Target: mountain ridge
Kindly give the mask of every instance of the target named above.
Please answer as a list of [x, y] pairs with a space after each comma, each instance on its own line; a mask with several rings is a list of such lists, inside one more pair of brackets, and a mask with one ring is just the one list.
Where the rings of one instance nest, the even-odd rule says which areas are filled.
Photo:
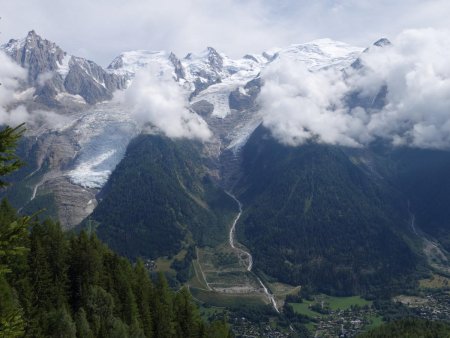
[[[400, 184], [403, 178], [395, 168], [397, 156], [368, 149], [363, 154], [356, 149], [318, 144], [313, 140], [299, 147], [287, 147], [279, 144], [263, 126], [258, 97], [265, 81], [260, 72], [283, 60], [313, 72], [332, 67], [344, 73], [350, 67], [363, 73], [365, 65], [354, 66], [363, 49], [326, 39], [232, 59], [210, 47], [200, 53], [191, 53], [182, 59], [169, 52], [130, 51], [122, 53], [112, 61], [106, 70], [90, 61], [68, 55], [34, 33], [29, 36], [33, 52], [23, 44], [12, 41], [8, 50], [25, 66], [34, 59], [36, 88], [45, 87], [50, 91], [84, 97], [85, 103], [61, 113], [68, 119], [58, 126], [45, 125], [30, 131], [24, 156], [32, 160], [33, 169], [16, 176], [22, 183], [17, 189], [6, 192], [16, 197], [17, 206], [32, 210], [52, 201], [51, 207], [67, 228], [72, 228], [91, 215], [101, 237], [122, 254], [135, 258], [141, 256], [153, 259], [159, 256], [172, 256], [183, 250], [191, 252], [194, 246], [210, 249], [201, 252], [206, 257], [216, 257], [210, 251], [226, 238], [228, 222], [221, 217], [222, 207], [229, 205], [224, 213], [230, 220], [236, 206], [231, 206], [223, 191], [232, 191], [243, 204], [243, 212], [236, 226], [237, 240], [248, 248], [254, 256], [255, 272], [287, 283], [313, 285], [323, 291], [339, 294], [379, 292], [380, 285], [391, 284], [393, 289], [410, 277], [413, 285], [416, 272], [426, 264], [428, 258], [422, 249], [424, 241], [411, 231], [406, 204], [409, 196]], [[168, 138], [150, 123], [138, 121], [120, 101], [110, 99], [116, 91], [132, 87], [137, 74], [175, 85], [184, 96], [185, 108], [205, 122], [212, 135], [208, 141]], [[349, 107], [358, 106], [376, 110], [384, 106], [388, 88], [382, 87], [374, 99], [362, 100], [357, 93], [350, 93], [346, 103]], [[432, 234], [446, 233], [446, 214], [439, 208], [427, 214], [417, 211], [417, 228], [428, 234], [427, 225], [422, 222], [428, 215], [439, 214], [441, 221], [432, 227]], [[55, 74], [40, 86], [38, 78], [50, 70]], [[93, 94], [100, 101], [90, 100], [83, 90]], [[52, 101], [46, 101], [47, 107], [60, 111]], [[412, 206], [426, 201], [411, 198]], [[45, 65], [43, 54], [50, 57], [50, 63]], [[97, 93], [98, 88], [107, 90], [105, 95]], [[373, 249], [372, 253], [363, 252], [366, 247]], [[414, 170], [410, 177], [421, 174]], [[303, 248], [295, 247], [302, 242]]]

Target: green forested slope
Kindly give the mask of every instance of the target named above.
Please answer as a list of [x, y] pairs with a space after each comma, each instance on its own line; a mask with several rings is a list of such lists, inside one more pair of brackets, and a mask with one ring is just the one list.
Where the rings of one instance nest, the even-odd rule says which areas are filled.
[[59, 225], [50, 221], [32, 224], [30, 233], [23, 227], [18, 227], [13, 231], [14, 224], [20, 224], [22, 219], [17, 217], [13, 209], [3, 200], [0, 210], [0, 337], [77, 337], [81, 338], [98, 337], [140, 337], [227, 337], [229, 333], [227, 325], [222, 321], [209, 325], [202, 321], [187, 289], [182, 289], [177, 292], [171, 291], [162, 274], [155, 283], [150, 278], [147, 270], [140, 260], [133, 267], [129, 261], [115, 254], [97, 239], [95, 235], [89, 236], [84, 232], [69, 236], [64, 235]]
[[[0, 207], [0, 337], [10, 338], [17, 337], [99, 338], [104, 337], [130, 338], [163, 337], [229, 337], [230, 333], [225, 321], [215, 322], [209, 325], [202, 321], [187, 289], [183, 288], [176, 292], [171, 291], [163, 275], [159, 275], [158, 281], [154, 283], [143, 263], [139, 261], [134, 266], [127, 260], [117, 255], [100, 242], [95, 235], [88, 236], [84, 231], [78, 235], [64, 234], [58, 224], [51, 221], [40, 222], [27, 216], [19, 216], [6, 200], [2, 200]], [[22, 131], [6, 127], [0, 134], [0, 188], [5, 186], [4, 176], [17, 170], [21, 163], [14, 151]]]
[[102, 193], [103, 198], [90, 218], [99, 223], [97, 234], [116, 251], [131, 258], [141, 257], [152, 258], [176, 253], [182, 247], [182, 241], [193, 241], [199, 246], [214, 245], [226, 239], [229, 222], [237, 207], [234, 201], [213, 183], [206, 171], [200, 153], [200, 146], [193, 142], [186, 140], [174, 141], [162, 136], [147, 135], [136, 138], [129, 146], [125, 157], [114, 171]]
[[450, 251], [450, 155], [450, 151], [426, 149], [398, 148], [382, 148], [373, 150], [383, 163], [388, 163], [389, 168], [389, 179], [404, 193], [405, 199], [410, 202], [410, 212], [415, 214], [415, 222], [417, 229], [430, 235], [439, 241], [447, 251]]
[[360, 338], [445, 338], [450, 337], [450, 323], [442, 322], [436, 322], [415, 318], [409, 318], [389, 323], [358, 336]]
[[244, 148], [244, 176], [239, 185], [239, 195], [244, 205], [244, 213], [238, 229], [243, 229], [239, 234], [254, 255], [255, 267], [282, 281], [293, 284], [310, 285], [322, 291], [338, 294], [346, 294], [358, 292], [369, 293], [379, 288], [388, 293], [391, 286], [407, 287], [406, 278], [414, 272], [419, 259], [408, 244], [408, 215], [405, 201], [399, 192], [383, 180], [372, 176], [355, 163], [341, 148], [313, 143], [297, 147], [286, 147], [273, 140], [265, 129], [260, 126]]

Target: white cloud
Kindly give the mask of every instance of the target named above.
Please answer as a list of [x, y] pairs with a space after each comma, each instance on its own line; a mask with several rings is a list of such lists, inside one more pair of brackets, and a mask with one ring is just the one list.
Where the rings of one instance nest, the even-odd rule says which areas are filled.
[[342, 112], [340, 100], [348, 89], [342, 79], [342, 75], [337, 71], [332, 69], [314, 73], [309, 71], [304, 65], [287, 60], [281, 60], [267, 67], [263, 74], [264, 83], [258, 100], [264, 117], [264, 125], [272, 131], [273, 135], [283, 143], [290, 145], [299, 145], [309, 139], [318, 137], [317, 141], [322, 142], [354, 146], [358, 143], [347, 135], [352, 126], [352, 117]]
[[48, 71], [43, 73], [42, 73], [38, 75], [37, 81], [39, 85], [39, 86], [43, 86], [50, 80], [55, 76], [54, 72]]
[[[296, 64], [279, 62], [268, 68], [263, 73], [264, 83], [259, 100], [264, 117], [264, 123], [281, 142], [291, 145], [299, 145], [312, 138], [319, 142], [350, 146], [366, 145], [376, 138], [384, 138], [396, 145], [405, 145], [426, 148], [450, 148], [450, 32], [431, 29], [405, 31], [395, 38], [392, 46], [381, 48], [374, 47], [362, 55], [363, 70], [347, 70], [346, 74], [332, 69], [313, 73]], [[383, 84], [387, 86], [386, 104], [381, 110], [365, 105], [347, 108], [346, 99], [350, 93], [359, 93], [359, 98], [366, 102], [373, 102]]]
[[17, 96], [19, 96], [20, 82], [26, 78], [26, 71], [10, 59], [7, 55], [0, 51], [0, 84], [1, 82], [0, 91], [0, 124], [16, 125], [26, 121], [23, 118], [27, 110], [21, 107], [12, 110], [12, 106], [16, 100]]
[[27, 74], [25, 69], [22, 68], [14, 62], [4, 53], [0, 50], [0, 78], [2, 86], [0, 88], [0, 102], [1, 108], [9, 104], [13, 99], [13, 95], [18, 89], [20, 85], [20, 81], [25, 79]]
[[9, 56], [0, 51], [0, 103], [0, 125], [5, 125], [16, 126], [25, 122], [27, 127], [34, 128], [44, 125], [55, 126], [65, 122], [66, 118], [54, 112], [49, 111], [37, 110], [30, 112], [21, 102], [31, 98], [34, 93], [34, 89], [30, 88], [26, 89], [22, 88], [21, 82], [25, 80], [27, 75], [27, 71], [14, 62]]
[[[167, 136], [173, 138], [186, 138], [204, 140], [210, 139], [211, 133], [205, 121], [198, 115], [188, 110], [187, 105], [187, 94], [183, 90], [173, 79], [171, 74], [167, 73], [159, 74], [154, 69], [143, 69], [137, 73], [131, 85], [124, 93], [120, 93], [116, 96], [119, 100], [123, 100], [126, 106], [130, 107], [134, 116], [139, 122], [146, 123], [147, 122], [161, 130]], [[123, 98], [119, 97], [123, 94]]]

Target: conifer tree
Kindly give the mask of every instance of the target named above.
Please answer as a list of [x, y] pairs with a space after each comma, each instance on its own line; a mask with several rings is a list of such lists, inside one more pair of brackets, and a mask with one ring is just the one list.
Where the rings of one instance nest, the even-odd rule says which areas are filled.
[[[100, 242], [94, 233], [64, 234], [59, 224], [50, 220], [40, 222], [27, 216], [19, 217], [16, 212], [5, 200], [0, 205], [0, 338], [32, 337], [85, 338], [138, 338], [213, 337], [224, 338], [229, 336], [230, 331], [225, 321], [207, 325], [202, 321], [187, 289], [183, 288], [176, 293], [170, 289], [164, 275], [160, 273], [154, 286], [144, 262], [138, 261], [134, 267], [128, 260], [117, 255]], [[14, 153], [14, 148], [23, 129], [10, 127], [0, 132], [0, 186], [6, 186], [3, 176], [18, 168], [22, 164]]]
[[[27, 230], [29, 218], [25, 217], [17, 220], [11, 220], [12, 212], [5, 212], [0, 219], [0, 299], [2, 300], [0, 306], [0, 335], [7, 337], [20, 337], [24, 332], [25, 325], [23, 318], [23, 310], [6, 278], [6, 274], [11, 272], [11, 259], [25, 255], [27, 249], [24, 245], [27, 234]], [[24, 131], [23, 124], [15, 128], [5, 127], [0, 133], [0, 187], [4, 187], [8, 184], [3, 180], [3, 177], [20, 168], [23, 164], [15, 154], [15, 149], [19, 139]], [[6, 209], [4, 203], [7, 203], [2, 201], [2, 209]]]
[[142, 328], [147, 338], [152, 338], [153, 336], [152, 313], [151, 309], [153, 304], [152, 299], [154, 297], [154, 293], [153, 286], [149, 277], [148, 272], [142, 260], [138, 260], [134, 269], [134, 284], [133, 286], [136, 297], [140, 320], [142, 324]]
[[15, 153], [17, 145], [25, 130], [24, 127], [24, 123], [14, 128], [7, 126], [2, 130], [0, 132], [0, 187], [4, 187], [9, 184], [5, 181], [4, 181], [3, 177], [17, 170], [24, 164]]
[[76, 330], [77, 338], [94, 338], [93, 334], [86, 316], [86, 311], [82, 308], [80, 308], [76, 314], [75, 318]]
[[167, 338], [175, 336], [175, 328], [173, 322], [174, 318], [172, 302], [172, 296], [168, 286], [167, 280], [161, 272], [158, 275], [157, 291], [155, 307], [155, 317], [153, 321], [155, 326], [154, 332], [156, 337]]
[[198, 313], [197, 309], [192, 302], [191, 296], [187, 288], [183, 287], [177, 293], [174, 299], [174, 307], [176, 327], [178, 337], [197, 337], [200, 330], [200, 317]]

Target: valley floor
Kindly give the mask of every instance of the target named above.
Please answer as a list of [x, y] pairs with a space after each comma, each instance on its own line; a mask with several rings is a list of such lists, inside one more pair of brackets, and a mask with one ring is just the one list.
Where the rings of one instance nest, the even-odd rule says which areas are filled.
[[228, 303], [236, 301], [239, 302], [239, 298], [262, 304], [271, 304], [278, 313], [284, 302], [284, 296], [297, 288], [280, 284], [279, 283], [271, 285], [264, 281], [252, 271], [253, 263], [253, 258], [250, 252], [243, 245], [236, 241], [235, 235], [236, 231], [236, 226], [242, 213], [242, 204], [232, 193], [226, 193], [235, 200], [239, 207], [239, 211], [233, 220], [229, 230], [229, 240], [213, 248], [208, 247], [197, 249], [197, 258], [194, 262], [194, 269], [195, 273], [189, 284], [194, 295], [203, 301], [210, 302], [213, 298], [217, 303], [223, 302]]

